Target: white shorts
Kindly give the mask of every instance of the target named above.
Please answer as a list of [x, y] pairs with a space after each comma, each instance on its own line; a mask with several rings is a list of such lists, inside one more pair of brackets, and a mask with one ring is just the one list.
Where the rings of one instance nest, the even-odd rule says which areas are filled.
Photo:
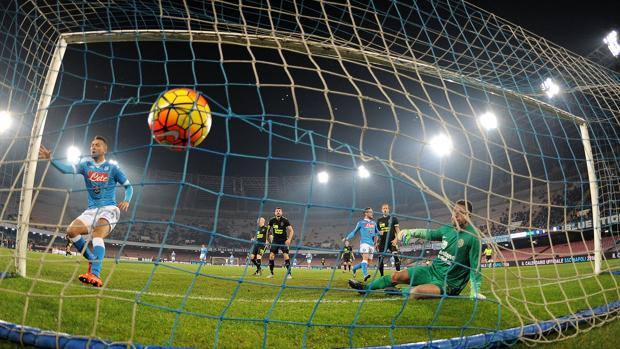
[[205, 260], [206, 258], [206, 254], [200, 254], [199, 260], [200, 259], [201, 260]]
[[109, 222], [110, 228], [110, 232], [114, 229], [120, 217], [120, 211], [118, 207], [112, 205], [105, 206], [97, 208], [89, 209], [83, 212], [77, 219], [81, 221], [87, 228], [90, 235], [96, 226], [99, 219], [104, 219]]
[[367, 244], [365, 243], [361, 243], [360, 246], [359, 252], [362, 254], [367, 254], [369, 255], [369, 259], [372, 260], [375, 249], [373, 245]]

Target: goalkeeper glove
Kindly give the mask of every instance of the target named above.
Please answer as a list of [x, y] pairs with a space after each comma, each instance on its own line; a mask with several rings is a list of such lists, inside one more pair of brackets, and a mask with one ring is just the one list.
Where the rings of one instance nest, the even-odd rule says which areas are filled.
[[399, 240], [400, 240], [403, 245], [409, 245], [414, 237], [414, 229], [402, 229], [399, 234], [398, 239]]

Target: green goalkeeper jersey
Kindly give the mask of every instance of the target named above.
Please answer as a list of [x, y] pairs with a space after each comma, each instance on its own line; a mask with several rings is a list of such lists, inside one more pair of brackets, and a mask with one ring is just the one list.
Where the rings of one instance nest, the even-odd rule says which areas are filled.
[[453, 290], [461, 290], [466, 286], [468, 281], [471, 281], [472, 294], [479, 292], [481, 277], [479, 268], [480, 254], [480, 243], [475, 230], [471, 225], [467, 226], [464, 231], [459, 231], [453, 226], [445, 225], [436, 230], [428, 229], [409, 229], [404, 231], [403, 242], [406, 243], [413, 237], [434, 241], [442, 241], [441, 249], [437, 257], [433, 261], [431, 265], [430, 270], [433, 276], [441, 280], [445, 280], [446, 285]]

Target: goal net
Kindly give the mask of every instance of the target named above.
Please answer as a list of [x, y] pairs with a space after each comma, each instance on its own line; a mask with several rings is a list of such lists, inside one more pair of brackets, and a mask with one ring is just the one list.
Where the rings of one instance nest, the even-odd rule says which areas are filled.
[[[457, 1], [244, 1], [189, 1], [12, 1], [1, 4], [0, 75], [0, 274], [0, 338], [31, 345], [60, 346], [71, 343], [200, 347], [354, 347], [408, 344], [422, 347], [451, 340], [459, 346], [484, 347], [500, 343], [560, 341], [618, 319], [620, 244], [618, 233], [620, 76], [470, 4]], [[425, 301], [377, 290], [360, 293], [347, 285], [353, 274], [338, 268], [293, 269], [288, 279], [281, 252], [304, 266], [307, 251], [326, 259], [325, 266], [339, 266], [344, 258], [342, 241], [370, 206], [378, 219], [386, 202], [401, 229], [450, 227], [456, 202], [462, 198], [472, 203], [471, 228], [454, 244], [467, 249], [468, 261], [449, 264], [481, 280], [479, 290], [469, 285], [450, 293], [446, 279], [434, 281], [441, 294]], [[67, 164], [90, 157], [90, 144], [96, 134], [108, 138], [107, 165], [119, 167], [131, 181], [134, 196], [105, 241], [100, 288], [83, 285], [77, 278], [90, 267], [81, 255], [64, 255], [67, 227], [87, 209], [88, 191], [81, 174], [63, 174], [38, 152], [41, 144], [51, 151], [51, 159]], [[192, 88], [207, 99], [213, 124], [207, 138], [199, 146], [173, 149], [154, 140], [146, 120], [153, 104], [165, 91], [175, 88]], [[446, 257], [447, 240], [400, 244], [394, 254], [386, 245], [369, 264], [370, 282], [380, 280], [377, 259], [383, 257], [386, 275], [392, 275], [390, 257], [398, 257], [402, 268], [429, 268]], [[259, 216], [269, 220], [279, 206], [295, 231], [290, 245], [276, 242], [275, 269], [271, 275], [269, 255], [255, 240]], [[259, 277], [253, 260], [234, 258], [243, 268], [217, 268], [229, 262], [230, 250], [239, 256], [264, 253]], [[361, 262], [359, 239], [353, 239], [353, 266]], [[194, 262], [205, 247], [212, 265]], [[413, 273], [408, 285], [396, 285], [401, 292], [420, 282]], [[191, 263], [163, 263], [174, 249], [177, 260]], [[93, 236], [85, 236], [88, 248], [95, 248]], [[119, 185], [117, 202], [125, 195]]]

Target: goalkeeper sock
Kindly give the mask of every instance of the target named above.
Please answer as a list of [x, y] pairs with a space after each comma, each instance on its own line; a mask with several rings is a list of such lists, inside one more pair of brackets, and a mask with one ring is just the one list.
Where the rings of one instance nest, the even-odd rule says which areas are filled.
[[92, 263], [91, 273], [99, 277], [101, 272], [103, 259], [105, 255], [105, 245], [103, 239], [104, 238], [96, 237], [92, 239], [95, 259]]
[[86, 259], [91, 260], [95, 259], [95, 257], [88, 247], [86, 245], [86, 240], [80, 235], [78, 235], [70, 239], [76, 248], [76, 250], [86, 258]]
[[269, 268], [272, 275], [273, 275], [274, 265], [274, 260], [269, 260]]
[[257, 268], [257, 272], [260, 272], [261, 268], [261, 261], [260, 259], [256, 259], [255, 262], [255, 264]]
[[391, 275], [387, 275], [376, 279], [372, 282], [367, 285], [366, 285], [365, 289], [368, 290], [383, 289], [387, 287], [394, 286]]
[[366, 261], [362, 261], [361, 264], [362, 271], [364, 276], [367, 276], [368, 274], [367, 266], [367, 262]]

